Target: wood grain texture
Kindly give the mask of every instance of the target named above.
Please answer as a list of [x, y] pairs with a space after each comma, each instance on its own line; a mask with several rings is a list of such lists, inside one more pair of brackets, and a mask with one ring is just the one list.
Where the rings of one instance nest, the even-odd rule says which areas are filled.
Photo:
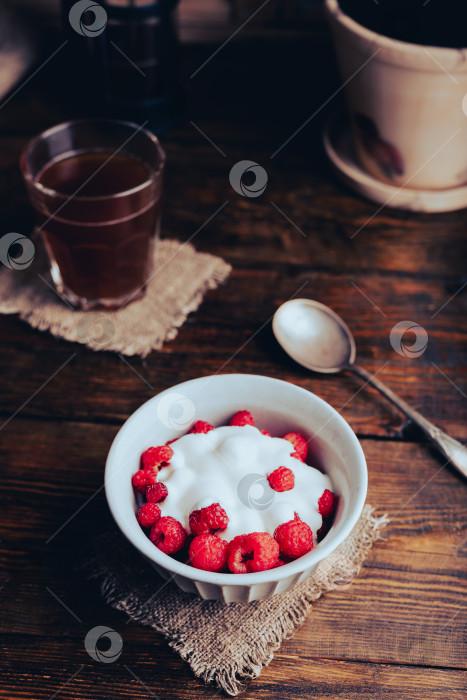
[[[339, 409], [359, 435], [400, 437], [405, 418], [373, 389], [362, 389], [362, 380], [352, 376], [332, 377], [313, 374], [295, 364], [278, 346], [268, 322], [278, 305], [295, 294], [320, 300], [334, 308], [351, 326], [357, 342], [358, 361], [430, 419], [459, 439], [467, 437], [465, 402], [467, 375], [463, 359], [467, 344], [460, 320], [465, 313], [465, 300], [461, 294], [454, 298], [432, 319], [437, 310], [450, 299], [440, 280], [419, 281], [360, 274], [350, 277], [321, 273], [236, 268], [222, 289], [209, 293], [196, 315], [191, 315], [174, 342], [170, 342], [143, 361], [138, 358], [128, 359], [135, 372], [112, 353], [90, 353], [78, 345], [64, 344], [44, 333], [33, 332], [15, 318], [2, 319], [8, 341], [0, 346], [0, 363], [9, 369], [3, 380], [2, 418], [6, 421], [73, 353], [77, 354], [51, 383], [38, 393], [21, 411], [21, 415], [49, 416], [52, 408], [55, 415], [64, 418], [85, 419], [97, 413], [98, 420], [121, 420], [154, 393], [191, 377], [221, 372], [264, 373], [298, 383], [323, 397]], [[427, 351], [416, 359], [404, 357], [393, 349], [389, 340], [392, 326], [405, 319], [421, 324], [429, 336]], [[59, 391], [60, 386], [69, 386], [69, 391]]]
[[[129, 697], [144, 700], [150, 698], [164, 700], [213, 700], [224, 696], [214, 689], [191, 677], [187, 667], [172, 654], [162, 660], [158, 656], [159, 649], [154, 645], [148, 653], [148, 644], [144, 640], [122, 654], [119, 660], [103, 669], [92, 664], [82, 648], [81, 640], [44, 639], [45, 645], [39, 649], [33, 639], [24, 639], [22, 643], [25, 657], [14, 650], [9, 655], [11, 666], [2, 676], [0, 698], [20, 700], [48, 700], [52, 692], [60, 691], [58, 697], [73, 700], [77, 698], [104, 700]], [[358, 700], [377, 697], [382, 700], [424, 700], [463, 700], [466, 691], [465, 674], [461, 671], [438, 669], [427, 670], [418, 667], [338, 661], [324, 659], [307, 659], [281, 650], [274, 662], [264, 670], [261, 678], [248, 685], [240, 697], [246, 700], [293, 700], [341, 698], [345, 700]], [[59, 665], [51, 672], [44, 674], [44, 657], [63, 657], [71, 660], [67, 665]], [[168, 678], [161, 689], [161, 673]], [[18, 673], [11, 671], [16, 666]]]
[[[199, 310], [190, 316], [175, 340], [144, 360], [129, 358], [129, 363], [143, 379], [113, 353], [95, 353], [33, 330], [15, 317], [0, 317], [2, 386], [0, 406], [0, 634], [0, 698], [37, 700], [52, 698], [158, 698], [165, 700], [191, 700], [220, 697], [215, 688], [206, 688], [161, 638], [105, 606], [94, 584], [84, 581], [74, 566], [96, 533], [113, 526], [103, 494], [103, 468], [108, 448], [122, 421], [152, 394], [184, 380], [217, 372], [259, 373], [286, 379], [317, 393], [338, 409], [361, 438], [369, 468], [369, 502], [391, 519], [383, 539], [373, 549], [356, 580], [318, 601], [304, 625], [278, 651], [273, 662], [241, 697], [246, 699], [291, 700], [338, 698], [345, 700], [459, 700], [466, 696], [465, 591], [467, 548], [465, 485], [396, 410], [354, 376], [327, 377], [310, 374], [289, 360], [274, 341], [268, 320], [278, 305], [296, 293], [321, 300], [341, 314], [355, 332], [360, 362], [451, 435], [466, 440], [466, 313], [465, 262], [467, 211], [427, 216], [385, 208], [375, 216], [376, 205], [358, 198], [336, 181], [323, 156], [319, 135], [328, 109], [311, 119], [276, 157], [270, 156], [337, 89], [338, 81], [329, 40], [242, 42], [241, 35], [192, 79], [188, 77], [213, 53], [217, 45], [184, 46], [182, 59], [189, 104], [186, 123], [163, 137], [168, 159], [162, 235], [187, 241], [225, 200], [229, 204], [192, 239], [196, 248], [221, 255], [235, 266], [226, 285], [208, 294]], [[0, 178], [2, 231], [28, 232], [34, 224], [16, 164], [22, 147], [33, 134], [63, 119], [86, 115], [90, 108], [64, 99], [66, 85], [56, 63], [37, 75], [0, 112]], [[265, 166], [269, 180], [265, 195], [254, 200], [238, 197], [227, 182], [232, 163], [247, 158]], [[115, 664], [96, 664], [85, 653], [83, 642], [88, 629], [101, 623], [120, 631], [124, 642], [123, 654]], [[413, 361], [396, 353], [388, 340], [393, 324], [407, 319], [423, 325], [430, 339], [425, 353]], [[207, 134], [225, 155], [210, 144], [190, 121]]]

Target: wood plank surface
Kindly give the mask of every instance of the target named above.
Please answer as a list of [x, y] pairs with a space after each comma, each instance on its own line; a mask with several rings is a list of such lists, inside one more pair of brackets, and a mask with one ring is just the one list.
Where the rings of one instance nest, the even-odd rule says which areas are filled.
[[[212, 687], [206, 687], [201, 681], [193, 678], [187, 666], [178, 660], [173, 653], [163, 660], [163, 668], [158, 655], [159, 650], [156, 645], [148, 653], [148, 641], [143, 640], [122, 658], [103, 669], [91, 664], [81, 644], [59, 639], [49, 640], [46, 649], [37, 647], [37, 643], [31, 639], [21, 640], [24, 655], [13, 649], [9, 655], [11, 665], [3, 676], [0, 697], [18, 700], [49, 700], [51, 688], [60, 693], [57, 697], [70, 699], [81, 698], [101, 700], [130, 697], [145, 700], [149, 698], [164, 700], [212, 700], [224, 697]], [[261, 678], [248, 685], [240, 697], [244, 700], [262, 699], [267, 700], [293, 700], [341, 698], [345, 700], [364, 700], [377, 698], [383, 700], [427, 700], [464, 700], [466, 688], [464, 672], [442, 669], [428, 670], [420, 667], [362, 663], [310, 658], [287, 653], [287, 641], [272, 664], [263, 671]], [[58, 667], [50, 674], [44, 675], [44, 651], [51, 656], [73, 659], [74, 663]], [[160, 686], [161, 673], [168, 678], [162, 690]], [[11, 672], [14, 667], [18, 669], [17, 673]]]
[[[134, 371], [114, 354], [89, 352], [76, 344], [64, 344], [47, 334], [31, 330], [15, 318], [1, 319], [8, 341], [0, 346], [0, 363], [8, 369], [3, 381], [2, 414], [5, 421], [69, 359], [70, 363], [21, 410], [21, 415], [49, 417], [52, 409], [56, 417], [80, 419], [95, 415], [97, 420], [121, 420], [157, 391], [192, 377], [221, 372], [265, 373], [297, 383], [325, 398], [339, 410], [359, 435], [400, 436], [405, 418], [372, 388], [361, 390], [362, 380], [352, 376], [333, 377], [313, 374], [295, 364], [279, 347], [272, 334], [270, 320], [277, 306], [296, 294], [317, 299], [333, 307], [351, 326], [357, 342], [358, 361], [430, 419], [459, 439], [467, 437], [465, 398], [467, 389], [465, 355], [467, 344], [461, 321], [465, 313], [465, 298], [460, 294], [450, 301], [443, 284], [438, 281], [410, 280], [359, 274], [348, 278], [333, 274], [248, 270], [236, 268], [223, 288], [208, 294], [199, 311], [188, 319], [176, 339], [146, 359], [132, 358], [128, 360]], [[420, 357], [410, 358], [397, 353], [390, 344], [390, 332], [395, 324], [406, 319], [421, 325], [428, 334], [428, 347]], [[69, 391], [60, 391], [60, 386], [67, 386]], [[245, 288], [249, 296], [245, 304]]]

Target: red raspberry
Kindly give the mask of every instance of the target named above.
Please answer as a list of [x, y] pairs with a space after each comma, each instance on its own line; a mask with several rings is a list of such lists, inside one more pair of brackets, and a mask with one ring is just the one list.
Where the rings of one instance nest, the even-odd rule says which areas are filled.
[[196, 421], [193, 427], [189, 432], [190, 434], [193, 433], [207, 433], [214, 429], [212, 425], [209, 423], [205, 421], [199, 420], [200, 421]]
[[133, 475], [132, 480], [132, 484], [134, 489], [141, 492], [145, 492], [147, 486], [155, 483], [157, 479], [157, 473], [152, 469], [141, 469]]
[[168, 490], [165, 484], [161, 482], [156, 482], [146, 488], [146, 498], [149, 503], [157, 503], [161, 502], [165, 500], [168, 494]]
[[[289, 442], [294, 446], [294, 451], [298, 454], [298, 458], [302, 461], [305, 461], [308, 453], [308, 444], [306, 439], [300, 434], [291, 432], [286, 434], [281, 437]], [[295, 457], [295, 453], [293, 456]]]
[[245, 535], [237, 536], [229, 543], [229, 547], [227, 553], [227, 563], [231, 572], [236, 573], [246, 573], [262, 571], [273, 568], [277, 561], [279, 553], [279, 547], [276, 541], [266, 532], [256, 532]]
[[241, 548], [246, 535], [238, 535], [231, 540], [228, 544], [227, 555], [227, 565], [231, 572], [236, 573], [247, 573], [246, 566], [242, 559]]
[[170, 516], [164, 516], [159, 519], [152, 527], [150, 532], [149, 539], [163, 552], [167, 554], [172, 554], [180, 550], [186, 540], [187, 536], [180, 522]]
[[261, 429], [260, 431], [263, 435], [271, 437], [271, 433], [265, 429]]
[[148, 448], [141, 456], [141, 460], [142, 468], [144, 469], [167, 466], [173, 455], [173, 451], [171, 447], [166, 445]]
[[161, 512], [159, 507], [154, 503], [145, 503], [139, 510], [137, 514], [137, 519], [139, 523], [142, 527], [151, 527], [161, 516]]
[[225, 510], [221, 507], [218, 502], [206, 507], [192, 512], [189, 517], [189, 523], [191, 531], [194, 535], [211, 534], [217, 530], [223, 530], [228, 526], [229, 519]]
[[275, 539], [279, 545], [281, 554], [291, 558], [295, 559], [309, 552], [313, 547], [313, 537], [312, 532], [308, 524], [298, 519], [294, 519], [278, 526], [275, 531], [274, 535]]
[[234, 414], [230, 421], [230, 426], [241, 426], [250, 425], [255, 426], [255, 422], [253, 416], [249, 411], [245, 410], [241, 410]]
[[290, 490], [294, 488], [294, 475], [293, 471], [286, 467], [280, 466], [271, 473], [267, 477], [270, 487], [274, 490], [278, 492], [282, 492]]
[[327, 489], [325, 489], [322, 495], [318, 501], [318, 508], [319, 512], [323, 517], [327, 517], [333, 512], [334, 506], [335, 497], [334, 493]]
[[225, 567], [227, 555], [228, 543], [213, 534], [202, 534], [194, 538], [189, 548], [189, 556], [191, 565], [196, 568], [208, 571], [220, 571]]

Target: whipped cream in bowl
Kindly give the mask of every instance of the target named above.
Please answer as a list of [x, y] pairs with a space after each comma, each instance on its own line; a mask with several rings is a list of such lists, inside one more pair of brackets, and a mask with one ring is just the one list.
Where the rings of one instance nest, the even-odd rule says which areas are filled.
[[[330, 478], [317, 469], [309, 466], [291, 455], [294, 447], [287, 440], [262, 434], [258, 428], [249, 425], [241, 426], [221, 426], [207, 433], [189, 434], [183, 436], [171, 444], [173, 455], [170, 464], [159, 471], [158, 480], [167, 486], [168, 496], [160, 506], [161, 514], [175, 517], [189, 533], [189, 513], [218, 502], [230, 517], [227, 528], [218, 532], [219, 537], [228, 541], [239, 535], [255, 532], [267, 532], [272, 536], [279, 525], [294, 519], [295, 513], [310, 526], [313, 533], [313, 540], [317, 542], [317, 533], [322, 524], [322, 517], [318, 510], [318, 500], [326, 489], [333, 490]], [[288, 467], [294, 474], [294, 488], [281, 492], [273, 490], [266, 477], [280, 466]]]

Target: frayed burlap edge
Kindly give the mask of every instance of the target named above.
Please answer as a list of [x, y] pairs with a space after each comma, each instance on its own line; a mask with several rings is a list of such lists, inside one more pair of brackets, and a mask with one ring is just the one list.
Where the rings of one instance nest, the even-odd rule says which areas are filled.
[[[381, 538], [381, 532], [388, 522], [387, 516], [376, 517], [372, 506], [366, 505], [351, 535], [317, 569], [309, 578], [289, 591], [266, 600], [243, 604], [237, 603], [226, 605], [219, 601], [206, 601], [178, 589], [174, 583], [163, 583], [148, 564], [141, 559], [127, 543], [115, 542], [115, 535], [104, 534], [95, 544], [97, 554], [81, 565], [88, 577], [100, 580], [101, 593], [108, 604], [125, 613], [132, 619], [164, 635], [172, 649], [188, 662], [195, 675], [207, 683], [214, 683], [228, 695], [234, 696], [243, 691], [245, 681], [257, 678], [264, 667], [269, 664], [285, 639], [290, 638], [306, 618], [314, 602], [324, 593], [350, 585], [375, 542]], [[156, 594], [151, 595], [155, 576], [161, 584]], [[152, 582], [147, 587], [141, 585], [145, 572]], [[114, 555], [108, 558], [114, 540]], [[126, 547], [123, 558], [121, 548]], [[107, 555], [98, 554], [105, 550]]]
[[116, 311], [82, 311], [71, 309], [58, 297], [49, 274], [46, 254], [40, 236], [33, 237], [36, 255], [30, 267], [24, 270], [0, 269], [0, 314], [17, 314], [32, 327], [69, 341], [83, 344], [95, 351], [108, 350], [130, 356], [138, 355], [144, 358], [152, 351], [160, 349], [165, 341], [173, 340], [189, 314], [198, 308], [208, 290], [215, 289], [226, 280], [232, 269], [222, 258], [206, 253], [199, 252], [188, 242], [165, 239], [159, 241], [154, 254], [154, 273], [150, 279], [144, 297]]

